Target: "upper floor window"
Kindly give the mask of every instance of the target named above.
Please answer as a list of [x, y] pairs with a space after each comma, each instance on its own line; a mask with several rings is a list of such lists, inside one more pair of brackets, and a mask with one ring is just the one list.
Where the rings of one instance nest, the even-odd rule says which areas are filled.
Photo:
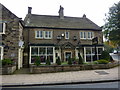
[[65, 32], [65, 39], [69, 39], [69, 32]]
[[94, 33], [92, 32], [80, 32], [80, 39], [92, 39], [94, 37]]
[[0, 23], [0, 34], [5, 34], [6, 24], [4, 23]]
[[51, 39], [52, 37], [52, 31], [35, 31], [35, 38], [37, 38], [44, 39], [42, 38], [47, 39]]
[[51, 39], [52, 37], [52, 32], [50, 31], [45, 31], [45, 37], [43, 38], [47, 39]]

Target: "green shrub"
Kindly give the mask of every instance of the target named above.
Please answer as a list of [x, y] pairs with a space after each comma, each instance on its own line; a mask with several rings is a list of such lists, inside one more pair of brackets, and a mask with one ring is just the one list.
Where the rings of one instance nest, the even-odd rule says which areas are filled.
[[83, 59], [79, 53], [79, 57], [78, 64], [83, 64]]
[[109, 62], [109, 61], [102, 59], [101, 60], [97, 60], [98, 64], [108, 64]]
[[68, 60], [68, 64], [71, 65], [72, 65], [72, 58], [69, 57]]
[[100, 59], [108, 60], [109, 61], [110, 60], [110, 56], [108, 52], [107, 51], [103, 51], [101, 55]]
[[59, 56], [56, 60], [56, 64], [59, 65], [61, 65], [61, 61]]
[[10, 59], [4, 59], [3, 58], [2, 63], [3, 66], [8, 65], [12, 65], [13, 63], [14, 62]]
[[39, 66], [41, 63], [40, 57], [38, 55], [36, 58], [35, 56], [35, 60], [34, 64], [37, 66]]
[[50, 58], [49, 56], [46, 60], [46, 65], [51, 65]]

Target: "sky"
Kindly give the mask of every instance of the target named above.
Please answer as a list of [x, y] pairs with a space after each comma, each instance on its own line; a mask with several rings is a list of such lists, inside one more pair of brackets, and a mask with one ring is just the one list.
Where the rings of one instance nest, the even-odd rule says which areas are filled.
[[107, 14], [109, 10], [109, 8], [113, 6], [115, 4], [113, 3], [118, 3], [119, 0], [0, 0], [1, 5], [2, 4], [12, 12], [20, 18], [24, 19], [26, 15], [28, 12], [28, 7], [32, 7], [32, 14], [47, 15], [56, 15], [57, 17], [58, 13], [58, 12], [60, 5], [63, 7], [64, 7], [64, 16], [78, 17], [82, 17], [84, 13], [85, 15], [86, 13], [86, 17], [93, 21], [95, 23], [99, 26], [101, 26], [105, 24], [105, 21], [104, 21], [106, 17], [105, 18], [105, 14]]

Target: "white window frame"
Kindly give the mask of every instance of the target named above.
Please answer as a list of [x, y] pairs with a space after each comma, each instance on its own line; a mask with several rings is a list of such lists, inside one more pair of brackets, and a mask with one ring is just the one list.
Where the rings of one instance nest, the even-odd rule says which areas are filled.
[[[47, 39], [52, 39], [52, 31], [45, 31], [44, 32], [44, 38]], [[47, 32], [47, 33], [48, 34], [46, 38], [46, 33]]]
[[65, 39], [69, 39], [70, 35], [69, 32], [65, 32]]
[[[92, 48], [96, 48], [94, 47], [84, 47], [84, 54], [85, 62], [87, 62], [86, 57], [87, 55], [91, 55], [89, 56], [96, 55], [92, 53]], [[98, 60], [98, 56], [102, 54], [98, 54], [98, 48], [102, 48], [104, 51], [104, 47], [96, 47], [97, 54], [97, 58]], [[91, 49], [90, 53], [91, 51], [91, 54], [86, 54], [86, 49], [89, 48]], [[91, 61], [92, 63], [93, 59], [91, 56]]]
[[[53, 62], [50, 63], [56, 62], [54, 60], [55, 55], [54, 57], [54, 55], [55, 50], [54, 49], [56, 49], [52, 46], [48, 46], [48, 47], [44, 46], [30, 46], [30, 51], [29, 56], [30, 54], [29, 63], [29, 64], [33, 64], [35, 63], [31, 63], [31, 57], [33, 56], [41, 56], [43, 54], [40, 55], [39, 50], [40, 47], [45, 48], [45, 52], [46, 52], [44, 55], [47, 59], [47, 56], [53, 56]], [[37, 48], [38, 50], [38, 54], [34, 55], [31, 54], [32, 50], [32, 48]], [[47, 48], [51, 48], [50, 47], [53, 48], [53, 53], [53, 54], [47, 54], [47, 53]], [[45, 64], [44, 62], [43, 64]]]
[[[43, 31], [42, 30], [40, 31], [35, 31], [35, 38], [40, 39], [52, 39], [52, 34], [53, 36], [52, 31]], [[37, 36], [38, 32], [39, 32], [38, 38]], [[47, 32], [47, 33], [48, 34], [46, 38], [46, 33]], [[42, 32], [42, 38], [41, 36], [41, 32]]]
[[[43, 39], [44, 36], [44, 32], [43, 31], [35, 31], [35, 38]], [[39, 36], [41, 36], [41, 32], [42, 32], [42, 37]], [[39, 34], [38, 36], [37, 38], [37, 34]]]
[[[6, 23], [1, 23], [3, 27], [2, 26], [2, 31], [4, 32], [0, 32], [0, 34], [5, 34], [6, 27]], [[0, 28], [1, 28], [1, 27], [0, 26]]]
[[[81, 39], [92, 39], [94, 36], [94, 32], [89, 32], [81, 31], [79, 32], [80, 38]], [[88, 38], [88, 33], [90, 36]]]
[[4, 47], [0, 46], [1, 49], [0, 54], [0, 58], [1, 56], [0, 60], [4, 59], [3, 58], [3, 48]]

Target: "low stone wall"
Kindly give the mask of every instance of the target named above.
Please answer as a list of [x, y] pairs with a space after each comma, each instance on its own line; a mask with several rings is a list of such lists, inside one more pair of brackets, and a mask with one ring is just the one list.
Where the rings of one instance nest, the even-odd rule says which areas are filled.
[[0, 68], [0, 74], [4, 75], [13, 74], [13, 73], [16, 69], [16, 66], [10, 66], [8, 67], [4, 67]]
[[89, 65], [50, 65], [44, 66], [46, 65], [42, 66], [38, 66], [32, 65], [30, 67], [30, 73], [40, 74], [41, 73], [49, 73], [58, 72], [73, 71], [88, 70], [103, 69], [107, 69], [112, 68], [116, 66], [120, 65], [120, 62], [113, 62], [115, 63], [103, 64], [95, 64], [91, 65], [93, 64]]

